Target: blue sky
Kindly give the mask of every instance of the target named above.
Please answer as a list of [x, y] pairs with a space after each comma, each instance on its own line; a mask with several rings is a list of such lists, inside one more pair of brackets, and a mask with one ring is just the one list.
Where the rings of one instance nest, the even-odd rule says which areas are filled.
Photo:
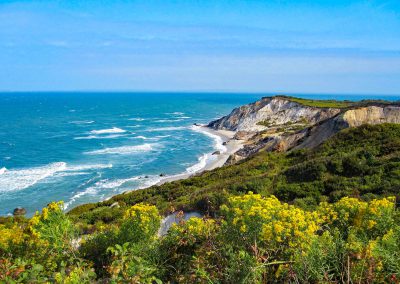
[[400, 0], [387, 1], [367, 0], [357, 1], [329, 0], [313, 1], [286, 1], [282, 0], [248, 1], [110, 1], [104, 0], [72, 1], [0, 1], [0, 90], [136, 90], [159, 91], [225, 91], [242, 92], [400, 94]]

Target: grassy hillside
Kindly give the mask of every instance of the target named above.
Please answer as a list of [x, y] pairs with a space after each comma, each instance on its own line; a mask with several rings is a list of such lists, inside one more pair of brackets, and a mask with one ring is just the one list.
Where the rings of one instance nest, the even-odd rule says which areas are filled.
[[[367, 200], [377, 196], [400, 195], [400, 126], [393, 124], [384, 124], [375, 126], [363, 126], [359, 128], [344, 130], [333, 137], [314, 150], [305, 150], [286, 153], [278, 153], [262, 152], [237, 164], [213, 170], [191, 178], [115, 196], [108, 201], [80, 206], [68, 212], [71, 217], [79, 219], [85, 223], [94, 224], [99, 221], [107, 223], [112, 222], [119, 218], [127, 207], [140, 202], [144, 202], [155, 205], [163, 214], [173, 210], [198, 210], [212, 214], [226, 201], [228, 196], [232, 194], [243, 194], [249, 191], [266, 196], [273, 194], [283, 201], [296, 204], [303, 207], [312, 207], [325, 200], [332, 202], [337, 200], [344, 196], [351, 196], [360, 197]], [[109, 208], [115, 202], [119, 202], [121, 208]]]

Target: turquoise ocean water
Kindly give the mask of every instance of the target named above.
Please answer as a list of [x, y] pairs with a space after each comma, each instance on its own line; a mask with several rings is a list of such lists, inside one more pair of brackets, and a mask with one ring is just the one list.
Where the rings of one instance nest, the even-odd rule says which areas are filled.
[[[259, 99], [263, 95], [257, 94], [144, 93], [64, 93], [0, 93], [0, 215], [10, 214], [15, 207], [21, 206], [27, 209], [29, 216], [53, 200], [64, 200], [67, 210], [79, 204], [102, 200], [127, 190], [147, 187], [160, 181], [160, 173], [171, 175], [199, 170], [204, 166], [206, 155], [214, 150], [219, 139], [203, 133], [191, 125], [195, 123], [206, 123], [229, 113], [233, 108]], [[399, 99], [393, 96], [297, 95], [306, 98], [359, 100], [364, 98]]]

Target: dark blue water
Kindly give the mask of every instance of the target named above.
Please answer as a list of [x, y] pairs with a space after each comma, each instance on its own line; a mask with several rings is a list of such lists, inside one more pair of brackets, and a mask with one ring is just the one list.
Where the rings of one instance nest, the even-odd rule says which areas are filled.
[[[199, 170], [205, 163], [205, 153], [213, 152], [218, 141], [216, 137], [209, 136], [192, 127], [193, 123], [204, 123], [229, 113], [233, 108], [259, 99], [262, 95], [254, 94], [137, 93], [0, 93], [0, 215], [8, 214], [17, 206], [25, 207], [30, 214], [54, 200], [64, 200], [68, 209], [79, 204], [101, 200], [124, 191], [149, 186], [161, 180], [159, 173], [170, 175]], [[358, 100], [368, 98], [380, 98], [398, 101], [399, 97], [371, 96], [299, 95], [306, 98], [341, 99]]]

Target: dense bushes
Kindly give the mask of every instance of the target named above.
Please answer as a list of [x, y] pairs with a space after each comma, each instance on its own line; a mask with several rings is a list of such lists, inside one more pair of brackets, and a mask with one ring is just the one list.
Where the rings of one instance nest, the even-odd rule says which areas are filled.
[[[226, 204], [222, 205], [218, 218], [194, 218], [174, 224], [164, 237], [157, 234], [161, 218], [155, 206], [138, 204], [126, 210], [120, 226], [108, 225], [94, 235], [82, 236], [80, 245], [75, 245], [75, 231], [70, 220], [61, 212], [60, 204], [52, 203], [28, 222], [13, 220], [1, 227], [0, 281], [8, 283], [44, 282], [65, 283], [90, 283], [100, 279], [106, 283], [268, 283], [285, 282], [308, 283], [337, 283], [341, 282], [376, 283], [397, 282], [400, 276], [400, 217], [393, 197], [372, 200], [367, 202], [354, 198], [345, 197], [334, 203], [321, 202], [314, 210], [307, 210], [281, 202], [275, 196], [263, 197], [259, 194], [250, 194], [229, 197]], [[10, 228], [14, 230], [18, 237], [12, 236]]]

